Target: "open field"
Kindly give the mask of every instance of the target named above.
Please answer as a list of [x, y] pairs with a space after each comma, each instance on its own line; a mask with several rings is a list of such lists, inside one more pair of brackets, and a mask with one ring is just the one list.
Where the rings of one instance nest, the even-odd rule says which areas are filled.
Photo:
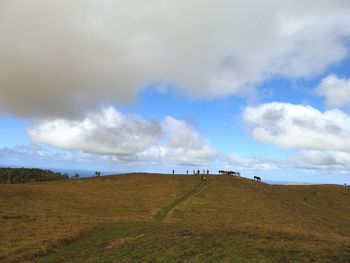
[[131, 174], [105, 177], [26, 184], [22, 185], [0, 185], [0, 262], [257, 262], [350, 262], [350, 188], [333, 185], [308, 185], [296, 186], [268, 185], [243, 178], [224, 176], [210, 176], [208, 182], [201, 182], [200, 177], [187, 175]]

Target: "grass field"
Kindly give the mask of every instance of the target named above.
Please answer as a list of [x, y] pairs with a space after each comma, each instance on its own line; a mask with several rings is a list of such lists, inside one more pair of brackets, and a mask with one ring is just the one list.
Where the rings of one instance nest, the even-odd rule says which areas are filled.
[[138, 174], [131, 174], [103, 177], [17, 185], [0, 185], [0, 262], [350, 262], [350, 188], [333, 185], [317, 185], [287, 186], [269, 185], [238, 177], [218, 176], [210, 176], [208, 181], [202, 182], [199, 177], [182, 175]]

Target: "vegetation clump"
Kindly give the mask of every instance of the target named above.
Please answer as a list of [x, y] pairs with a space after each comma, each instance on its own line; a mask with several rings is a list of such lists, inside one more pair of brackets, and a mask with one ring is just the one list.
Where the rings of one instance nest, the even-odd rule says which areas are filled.
[[5, 184], [16, 184], [34, 182], [38, 182], [49, 181], [53, 180], [66, 179], [68, 178], [68, 174], [63, 174], [54, 172], [50, 170], [46, 170], [34, 168], [31, 169], [27, 168], [0, 168], [0, 183]]

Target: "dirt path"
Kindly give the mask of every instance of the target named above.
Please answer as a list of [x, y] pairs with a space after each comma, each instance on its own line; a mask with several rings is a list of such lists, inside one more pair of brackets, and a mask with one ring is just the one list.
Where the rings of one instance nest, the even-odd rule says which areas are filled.
[[155, 221], [159, 222], [163, 221], [166, 216], [176, 207], [187, 200], [194, 195], [199, 192], [203, 189], [206, 184], [207, 186], [208, 181], [202, 181], [202, 182], [185, 194], [185, 195], [171, 203], [166, 207], [160, 210], [154, 217]]

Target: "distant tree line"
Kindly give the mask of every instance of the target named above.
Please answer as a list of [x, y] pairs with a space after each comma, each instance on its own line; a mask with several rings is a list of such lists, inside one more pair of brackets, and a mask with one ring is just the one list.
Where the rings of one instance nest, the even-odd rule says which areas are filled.
[[46, 170], [35, 168], [0, 168], [0, 183], [5, 184], [18, 184], [32, 182], [40, 182], [47, 181], [64, 179], [68, 179], [69, 178], [68, 174], [64, 173], [64, 174], [54, 172], [50, 170]]

